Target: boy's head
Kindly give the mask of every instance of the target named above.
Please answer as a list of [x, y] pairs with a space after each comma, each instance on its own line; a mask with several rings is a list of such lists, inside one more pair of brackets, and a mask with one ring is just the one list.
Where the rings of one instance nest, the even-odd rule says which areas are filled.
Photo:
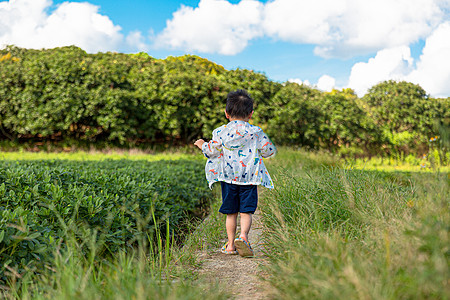
[[227, 97], [226, 107], [225, 112], [232, 118], [245, 119], [252, 115], [253, 109], [253, 100], [250, 96], [246, 91], [242, 89], [237, 90], [229, 93]]

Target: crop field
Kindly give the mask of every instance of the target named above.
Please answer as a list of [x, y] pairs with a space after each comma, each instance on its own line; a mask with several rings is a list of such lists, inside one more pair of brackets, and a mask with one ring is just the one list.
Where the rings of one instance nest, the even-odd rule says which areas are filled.
[[[1, 282], [5, 284], [10, 278], [12, 270], [20, 276], [28, 270], [41, 272], [47, 267], [51, 267], [55, 249], [67, 247], [71, 239], [79, 246], [80, 254], [87, 255], [95, 251], [95, 259], [111, 257], [120, 252], [126, 253], [133, 249], [146, 235], [158, 233], [161, 239], [176, 241], [185, 228], [185, 222], [202, 214], [212, 198], [212, 194], [204, 180], [204, 163], [192, 156], [190, 160], [186, 160], [183, 155], [143, 156], [138, 160], [124, 159], [117, 155], [109, 155], [108, 159], [99, 160], [94, 156], [87, 160], [79, 160], [83, 155], [73, 155], [72, 160], [55, 158], [57, 154], [41, 155], [41, 159], [33, 159], [32, 154], [27, 154], [25, 160], [15, 160], [25, 156], [17, 153], [4, 153], [0, 165], [0, 259], [2, 263], [0, 277]], [[94, 238], [95, 243], [90, 244], [85, 241]]]

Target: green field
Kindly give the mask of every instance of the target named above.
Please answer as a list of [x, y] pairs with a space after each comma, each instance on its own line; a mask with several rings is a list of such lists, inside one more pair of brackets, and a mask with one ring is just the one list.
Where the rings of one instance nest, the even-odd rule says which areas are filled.
[[93, 154], [80, 153], [70, 154], [18, 153], [2, 153], [0, 163], [0, 262], [0, 282], [6, 286], [31, 273], [39, 274], [57, 264], [55, 251], [63, 250], [66, 254], [74, 251], [82, 257], [86, 257], [95, 267], [104, 260], [109, 261], [120, 253], [128, 257], [144, 246], [150, 259], [157, 259], [163, 247], [167, 250], [184, 239], [189, 223], [203, 216], [208, 209], [213, 196], [204, 179], [204, 162], [197, 156], [189, 156], [181, 154], [159, 155]]
[[[200, 299], [227, 299], [227, 294], [222, 289], [196, 281], [196, 270], [200, 262], [194, 252], [213, 246], [222, 238], [222, 218], [211, 218], [205, 226], [196, 227], [212, 203], [217, 206], [217, 193], [208, 189], [204, 175], [204, 160], [202, 156], [178, 153], [153, 155], [122, 153], [40, 153], [13, 152], [0, 154], [0, 251], [1, 271], [0, 296], [11, 299]], [[281, 147], [277, 157], [265, 161], [277, 188], [263, 194], [260, 207], [265, 228], [266, 253], [269, 263], [264, 267], [271, 290], [267, 297], [275, 299], [444, 299], [449, 297], [449, 188], [448, 167], [422, 168], [416, 164], [394, 160], [343, 161], [324, 153], [310, 153]]]
[[450, 179], [448, 171], [425, 171], [419, 167], [406, 165], [399, 162], [394, 162], [408, 171], [398, 171], [391, 164], [384, 167], [377, 162], [367, 162], [366, 165], [377, 164], [378, 170], [364, 168], [363, 164], [358, 164], [352, 169], [339, 167], [339, 163], [321, 156], [313, 156], [291, 151], [284, 151], [267, 165], [274, 178], [276, 188], [268, 194], [262, 207], [264, 222], [266, 228], [267, 254], [270, 258], [267, 270], [271, 276], [268, 280], [274, 291], [273, 299], [448, 299], [450, 295], [448, 282], [449, 276], [450, 249], [449, 230], [450, 218], [449, 207], [450, 191], [449, 187]]

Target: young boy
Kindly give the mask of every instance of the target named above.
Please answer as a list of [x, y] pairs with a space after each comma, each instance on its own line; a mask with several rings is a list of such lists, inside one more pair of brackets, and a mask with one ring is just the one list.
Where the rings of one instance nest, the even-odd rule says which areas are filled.
[[[252, 221], [252, 215], [255, 211], [257, 206], [257, 185], [262, 185], [268, 188], [273, 188], [273, 183], [263, 163], [263, 158], [269, 157], [275, 154], [277, 150], [266, 134], [258, 127], [248, 123], [253, 113], [253, 100], [245, 90], [237, 90], [228, 94], [226, 104], [225, 115], [230, 122], [214, 130], [212, 140], [207, 143], [201, 138], [194, 143], [208, 159], [205, 170], [210, 189], [214, 182], [221, 182], [222, 194], [222, 205], [218, 211], [226, 215], [226, 225], [228, 241], [220, 251], [225, 254], [239, 254], [244, 257], [253, 256], [253, 251], [248, 240], [248, 235]], [[238, 212], [241, 214], [241, 232], [239, 238], [235, 239]]]

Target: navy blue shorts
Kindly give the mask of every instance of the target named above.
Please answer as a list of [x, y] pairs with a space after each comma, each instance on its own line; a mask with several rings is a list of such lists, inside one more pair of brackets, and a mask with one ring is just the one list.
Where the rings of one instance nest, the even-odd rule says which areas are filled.
[[238, 185], [221, 182], [222, 194], [222, 206], [220, 207], [219, 212], [225, 214], [231, 214], [239, 212], [244, 213], [254, 213], [256, 209], [258, 200], [257, 185]]

